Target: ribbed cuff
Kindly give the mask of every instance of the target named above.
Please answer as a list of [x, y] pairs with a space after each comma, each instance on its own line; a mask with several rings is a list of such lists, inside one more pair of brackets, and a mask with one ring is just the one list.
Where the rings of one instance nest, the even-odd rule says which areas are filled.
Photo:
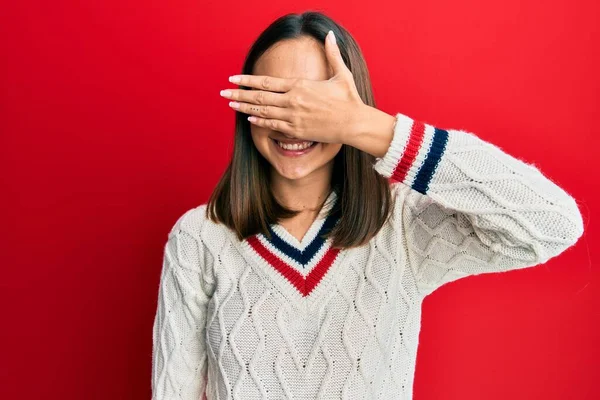
[[374, 169], [383, 176], [403, 183], [423, 194], [427, 194], [430, 183], [439, 165], [446, 148], [449, 135], [447, 131], [422, 122], [414, 120], [407, 116], [397, 113], [392, 141], [385, 155], [373, 164]]
[[380, 174], [387, 178], [391, 178], [405, 151], [408, 144], [413, 123], [413, 119], [398, 112], [395, 117], [396, 118], [393, 129], [393, 137], [385, 155], [381, 158], [376, 158], [377, 161], [373, 164], [374, 169]]

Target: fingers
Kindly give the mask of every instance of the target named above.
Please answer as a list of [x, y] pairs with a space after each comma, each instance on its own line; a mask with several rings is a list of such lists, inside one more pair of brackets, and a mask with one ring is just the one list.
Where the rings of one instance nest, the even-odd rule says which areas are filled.
[[252, 124], [263, 127], [273, 130], [281, 132], [287, 135], [293, 135], [294, 131], [292, 127], [288, 122], [275, 119], [267, 119], [254, 116], [247, 118]]
[[229, 78], [229, 81], [240, 85], [273, 92], [287, 92], [292, 88], [296, 81], [296, 79], [275, 78], [270, 76], [252, 75], [234, 75]]
[[326, 53], [328, 61], [331, 65], [334, 75], [350, 72], [344, 62], [340, 51], [336, 41], [334, 31], [330, 30], [326, 37]]
[[284, 121], [291, 121], [291, 111], [285, 108], [290, 105], [290, 101], [284, 94], [257, 90], [235, 89], [229, 89], [221, 92], [221, 95], [234, 101], [228, 103], [231, 107], [243, 113], [269, 119], [276, 119]]
[[240, 102], [252, 103], [259, 105], [271, 105], [279, 107], [285, 107], [289, 106], [289, 100], [284, 94], [257, 90], [233, 89], [229, 89], [221, 92], [221, 96]]
[[268, 105], [260, 105], [248, 103], [243, 103], [235, 101], [228, 103], [232, 108], [243, 113], [259, 117], [266, 119], [275, 119], [288, 122], [291, 122], [291, 113], [289, 109]]

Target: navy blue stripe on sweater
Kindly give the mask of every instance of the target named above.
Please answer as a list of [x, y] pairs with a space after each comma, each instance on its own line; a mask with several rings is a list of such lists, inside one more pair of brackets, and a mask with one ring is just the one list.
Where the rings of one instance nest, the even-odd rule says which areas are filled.
[[335, 225], [338, 219], [338, 215], [330, 214], [326, 218], [321, 228], [313, 240], [306, 247], [303, 251], [289, 244], [278, 235], [275, 232], [270, 226], [268, 227], [271, 237], [270, 241], [266, 236], [263, 235], [268, 242], [274, 247], [303, 266], [306, 266], [315, 255], [321, 248], [325, 242], [322, 236], [330, 231]]
[[448, 139], [448, 133], [446, 130], [435, 128], [431, 146], [425, 159], [415, 178], [412, 188], [417, 191], [426, 195], [429, 188], [429, 184], [442, 157], [445, 150]]

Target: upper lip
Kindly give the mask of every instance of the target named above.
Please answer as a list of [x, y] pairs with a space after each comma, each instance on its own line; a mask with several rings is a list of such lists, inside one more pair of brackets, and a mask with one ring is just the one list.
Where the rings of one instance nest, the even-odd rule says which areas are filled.
[[283, 139], [273, 138], [274, 140], [287, 144], [301, 143], [308, 142], [312, 142], [314, 141], [306, 140], [297, 140]]

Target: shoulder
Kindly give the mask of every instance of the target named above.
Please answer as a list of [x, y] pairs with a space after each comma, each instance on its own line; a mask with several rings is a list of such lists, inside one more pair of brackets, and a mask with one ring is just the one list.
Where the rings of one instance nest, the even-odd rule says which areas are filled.
[[200, 272], [204, 275], [210, 271], [213, 259], [212, 253], [207, 246], [207, 238], [215, 236], [210, 229], [219, 229], [212, 226], [215, 225], [206, 215], [207, 204], [202, 204], [186, 210], [179, 215], [175, 220], [168, 233], [167, 247], [172, 255], [176, 257], [181, 266], [194, 271]]
[[169, 237], [176, 235], [182, 232], [189, 234], [198, 239], [207, 234], [220, 228], [219, 224], [215, 223], [207, 217], [207, 204], [204, 203], [187, 210], [180, 214], [172, 225], [168, 234]]
[[214, 243], [212, 238], [219, 237], [213, 230], [221, 229], [206, 216], [207, 204], [202, 204], [186, 210], [179, 215], [175, 220], [169, 232], [166, 247], [169, 257], [177, 261], [176, 265], [183, 269], [196, 272], [202, 277], [203, 289], [208, 293], [214, 280]]
[[210, 261], [221, 251], [223, 244], [232, 240], [230, 231], [224, 224], [215, 222], [208, 217], [207, 212], [208, 204], [204, 203], [184, 211], [178, 216], [172, 226], [168, 234], [169, 241], [175, 241], [187, 247], [193, 246], [195, 250], [202, 252], [207, 259], [206, 261]]
[[168, 235], [170, 237], [184, 231], [190, 233], [197, 232], [201, 232], [206, 222], [206, 204], [202, 204], [186, 210], [177, 217], [172, 225]]

